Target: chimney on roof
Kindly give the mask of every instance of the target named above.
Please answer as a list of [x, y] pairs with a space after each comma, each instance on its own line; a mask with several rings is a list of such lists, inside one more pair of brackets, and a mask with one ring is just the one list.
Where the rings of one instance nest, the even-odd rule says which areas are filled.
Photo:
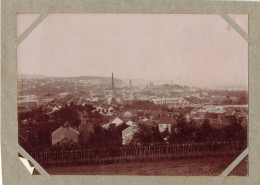
[[113, 72], [112, 75], [112, 89], [114, 89], [114, 81]]

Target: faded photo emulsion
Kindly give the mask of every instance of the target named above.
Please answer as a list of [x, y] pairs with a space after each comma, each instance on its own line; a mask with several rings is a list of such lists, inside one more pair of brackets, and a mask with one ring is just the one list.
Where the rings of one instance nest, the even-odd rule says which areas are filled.
[[[239, 155], [247, 147], [248, 107], [248, 42], [219, 15], [215, 14], [50, 14], [17, 46], [18, 96], [18, 143], [51, 175], [117, 175], [182, 176], [219, 176]], [[39, 15], [35, 14], [17, 14], [17, 38], [27, 29]], [[232, 14], [229, 15], [242, 30], [248, 33], [248, 14]], [[246, 157], [229, 175], [248, 176], [248, 160]]]

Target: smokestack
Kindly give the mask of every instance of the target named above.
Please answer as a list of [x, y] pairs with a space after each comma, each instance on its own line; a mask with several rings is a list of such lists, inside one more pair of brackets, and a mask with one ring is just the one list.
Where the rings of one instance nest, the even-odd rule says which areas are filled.
[[114, 81], [113, 72], [112, 75], [112, 89], [114, 89]]
[[75, 89], [74, 90], [76, 95], [77, 91], [77, 83], [75, 78]]
[[130, 85], [129, 83], [131, 89], [132, 86], [132, 83], [130, 78]]

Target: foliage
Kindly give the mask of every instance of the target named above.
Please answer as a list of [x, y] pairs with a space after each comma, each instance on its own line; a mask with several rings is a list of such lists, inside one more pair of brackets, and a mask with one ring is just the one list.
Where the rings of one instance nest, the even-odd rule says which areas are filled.
[[115, 146], [121, 146], [122, 142], [122, 136], [121, 138], [122, 133], [122, 129], [123, 130], [128, 127], [127, 126], [124, 122], [122, 125], [116, 126], [113, 124], [112, 123], [108, 129], [103, 129], [103, 128], [99, 126], [95, 126], [94, 128], [94, 132], [89, 134], [91, 135], [90, 136], [88, 141], [86, 147], [90, 147]]
[[137, 132], [134, 133], [133, 137], [132, 144], [151, 144], [162, 143], [164, 141], [163, 138], [163, 134], [160, 133], [158, 127], [159, 126], [150, 126], [143, 124], [139, 124], [138, 127]]

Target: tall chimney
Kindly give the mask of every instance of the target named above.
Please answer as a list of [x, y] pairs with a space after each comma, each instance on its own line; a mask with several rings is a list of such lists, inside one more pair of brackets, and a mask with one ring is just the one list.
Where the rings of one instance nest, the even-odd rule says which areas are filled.
[[113, 72], [112, 75], [112, 89], [114, 89], [114, 81]]
[[131, 89], [132, 86], [132, 83], [130, 78], [130, 85], [129, 83]]
[[75, 79], [75, 89], [74, 90], [76, 95], [77, 91], [77, 86], [76, 77]]

